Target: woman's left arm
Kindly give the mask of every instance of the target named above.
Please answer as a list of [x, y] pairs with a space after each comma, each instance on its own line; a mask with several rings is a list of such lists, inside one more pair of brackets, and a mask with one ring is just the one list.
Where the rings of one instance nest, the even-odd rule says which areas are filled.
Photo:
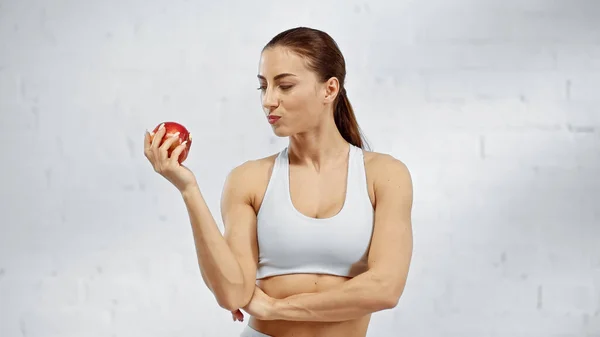
[[356, 319], [375, 312], [393, 308], [397, 305], [405, 286], [411, 260], [413, 245], [411, 215], [413, 199], [412, 180], [408, 169], [402, 162], [388, 155], [380, 155], [373, 164], [375, 199], [375, 211], [374, 230], [368, 257], [369, 270], [345, 282], [337, 288], [318, 293], [305, 293], [281, 299], [271, 299], [271, 311], [266, 319], [294, 321], [335, 322]]

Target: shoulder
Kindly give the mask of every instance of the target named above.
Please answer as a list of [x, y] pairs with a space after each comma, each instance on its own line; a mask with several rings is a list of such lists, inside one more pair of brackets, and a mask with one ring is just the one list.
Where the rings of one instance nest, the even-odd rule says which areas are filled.
[[228, 174], [225, 183], [224, 189], [227, 190], [234, 189], [249, 196], [253, 196], [261, 190], [268, 183], [275, 161], [275, 160], [279, 153], [276, 153], [265, 157], [246, 161], [233, 168]]
[[376, 172], [378, 176], [391, 177], [389, 176], [401, 175], [405, 177], [410, 177], [410, 173], [408, 168], [406, 164], [400, 160], [389, 154], [381, 153], [376, 152], [364, 151], [365, 164], [369, 170]]
[[402, 161], [389, 154], [380, 153], [376, 152], [364, 151], [365, 166], [368, 172], [373, 178], [373, 183], [375, 192], [385, 190], [399, 188], [407, 192], [412, 193], [412, 179], [411, 174], [406, 164]]
[[228, 177], [234, 179], [238, 179], [251, 180], [248, 178], [257, 178], [267, 172], [271, 171], [274, 165], [275, 160], [279, 153], [275, 153], [266, 157], [250, 160], [248, 160], [239, 165], [235, 167], [229, 172]]

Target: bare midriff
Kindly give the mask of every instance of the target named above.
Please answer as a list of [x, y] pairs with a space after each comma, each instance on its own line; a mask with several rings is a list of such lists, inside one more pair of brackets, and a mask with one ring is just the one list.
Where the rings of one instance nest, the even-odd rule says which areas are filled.
[[[249, 324], [254, 329], [270, 336], [281, 337], [365, 337], [370, 319], [371, 314], [358, 319], [339, 322], [316, 322], [284, 321], [280, 320], [262, 321], [252, 317]], [[349, 278], [327, 275], [301, 274], [292, 274], [272, 277], [260, 280], [256, 283], [269, 296], [279, 299], [302, 293], [317, 293], [326, 291], [343, 283]]]

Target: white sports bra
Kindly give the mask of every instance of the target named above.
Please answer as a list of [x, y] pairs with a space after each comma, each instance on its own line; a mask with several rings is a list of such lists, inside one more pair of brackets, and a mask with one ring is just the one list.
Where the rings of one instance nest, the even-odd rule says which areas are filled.
[[309, 217], [299, 212], [293, 205], [289, 190], [289, 160], [287, 148], [281, 151], [276, 159], [263, 201], [257, 216], [257, 234], [259, 255], [256, 279], [260, 279], [272, 276], [297, 273], [324, 274], [353, 277], [366, 271], [368, 252], [373, 231], [374, 210], [369, 197], [362, 149], [350, 144], [346, 196], [345, 202], [339, 213], [329, 218], [319, 219]]

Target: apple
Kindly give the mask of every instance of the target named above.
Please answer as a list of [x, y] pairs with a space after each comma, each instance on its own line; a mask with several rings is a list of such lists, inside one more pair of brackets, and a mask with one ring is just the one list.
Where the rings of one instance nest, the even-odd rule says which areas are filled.
[[184, 160], [185, 161], [188, 155], [191, 145], [192, 141], [192, 137], [190, 132], [182, 125], [176, 122], [165, 122], [156, 126], [156, 127], [153, 131], [152, 135], [155, 135], [161, 125], [164, 124], [165, 130], [165, 134], [160, 144], [162, 144], [166, 139], [179, 131], [178, 140], [174, 142], [168, 150], [169, 158], [173, 150], [178, 146], [185, 141], [187, 141], [185, 148], [181, 153], [177, 161], [181, 164]]

